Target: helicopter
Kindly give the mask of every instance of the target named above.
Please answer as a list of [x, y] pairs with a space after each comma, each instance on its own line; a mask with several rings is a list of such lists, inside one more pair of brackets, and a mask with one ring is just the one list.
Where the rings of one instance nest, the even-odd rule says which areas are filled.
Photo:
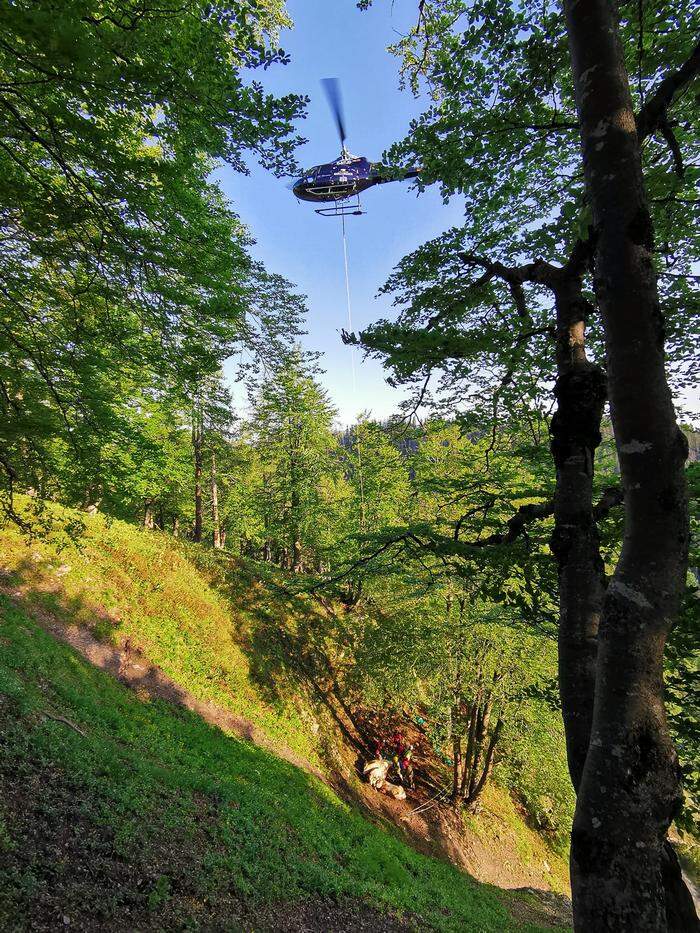
[[345, 123], [343, 116], [339, 84], [337, 79], [327, 78], [322, 81], [336, 124], [341, 144], [341, 155], [331, 162], [313, 166], [289, 186], [299, 200], [324, 203], [331, 205], [317, 209], [316, 213], [326, 216], [359, 215], [363, 213], [359, 201], [359, 194], [372, 186], [392, 181], [418, 177], [420, 168], [390, 169], [380, 163], [372, 163], [366, 158], [353, 155], [347, 150]]

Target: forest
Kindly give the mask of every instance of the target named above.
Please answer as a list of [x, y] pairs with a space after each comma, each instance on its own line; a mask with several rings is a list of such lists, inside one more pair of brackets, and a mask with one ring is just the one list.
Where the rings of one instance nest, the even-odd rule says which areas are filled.
[[[403, 135], [385, 139], [381, 163], [350, 156], [337, 92], [329, 93], [342, 144], [340, 160], [305, 168], [316, 84], [301, 92], [284, 76], [294, 67], [293, 37], [321, 6], [302, 0], [3, 0], [0, 2], [0, 930], [464, 930], [689, 933], [700, 929], [700, 421], [698, 420], [700, 7], [688, 0], [335, 0], [350, 43], [355, 31], [402, 20], [382, 47], [394, 96], [410, 108]], [[279, 220], [274, 252], [249, 197], [324, 201], [320, 238], [374, 224], [387, 249], [360, 327], [324, 307], [325, 348], [316, 339], [315, 297], [307, 297], [283, 261], [288, 228]], [[357, 384], [380, 368], [390, 415], [357, 409]], [[353, 419], [330, 371], [352, 355]], [[412, 203], [432, 203], [439, 234], [412, 227]], [[401, 212], [380, 227], [381, 198], [403, 198]], [[308, 261], [308, 276], [334, 282], [339, 269]], [[394, 265], [393, 242], [413, 244]]]

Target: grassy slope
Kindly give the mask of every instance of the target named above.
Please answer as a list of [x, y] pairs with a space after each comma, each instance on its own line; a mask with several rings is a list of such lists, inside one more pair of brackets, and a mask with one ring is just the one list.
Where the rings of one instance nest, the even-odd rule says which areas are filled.
[[[264, 699], [250, 682], [248, 661], [236, 638], [230, 607], [221, 594], [212, 589], [187, 557], [185, 548], [168, 536], [147, 532], [119, 521], [110, 522], [101, 516], [90, 517], [52, 505], [47, 533], [29, 546], [12, 525], [0, 526], [0, 550], [2, 568], [22, 590], [25, 602], [79, 625], [86, 626], [102, 639], [118, 641], [126, 638], [155, 665], [199, 699], [212, 701], [259, 725], [273, 741], [277, 739], [313, 763], [318, 764], [315, 743], [297, 707]], [[77, 520], [85, 526], [71, 537], [64, 530]], [[239, 609], [235, 623], [237, 630], [246, 624]]]
[[[73, 928], [148, 929], [259, 929], [266, 915], [271, 928], [282, 928], [269, 911], [274, 903], [350, 898], [419, 916], [421, 928], [499, 932], [515, 928], [495, 889], [475, 883], [445, 864], [421, 856], [347, 807], [322, 783], [263, 750], [223, 734], [192, 713], [158, 702], [145, 702], [36, 627], [31, 612], [47, 610], [98, 630], [105, 637], [131, 637], [157, 665], [190, 691], [243, 714], [308, 758], [314, 758], [313, 739], [299, 711], [263, 701], [249, 680], [246, 658], [234, 640], [228, 607], [168, 540], [119, 524], [90, 518], [77, 546], [61, 530], [70, 514], [58, 510], [59, 522], [43, 541], [27, 546], [12, 528], [0, 529], [5, 589], [23, 594], [18, 603], [3, 597], [0, 630], [0, 835], [0, 929], [26, 929], [30, 915], [38, 929], [55, 929], [67, 916]], [[44, 715], [63, 715], [86, 734]]]
[[[218, 924], [244, 910], [240, 902], [293, 901], [315, 895], [364, 897], [380, 905], [419, 914], [423, 922], [445, 930], [504, 931], [514, 927], [493, 889], [476, 884], [446, 864], [422, 857], [342, 804], [326, 786], [269, 753], [210, 728], [195, 715], [159, 702], [146, 703], [53, 639], [3, 597], [0, 681], [2, 732], [2, 824], [0, 840], [5, 871], [0, 904], [0, 929], [23, 929], [11, 918], [30, 918], [49, 929], [66, 915], [74, 926], [89, 918], [101, 925], [118, 922], [121, 929], [134, 929], [133, 923], [178, 929], [188, 921]], [[43, 714], [47, 712], [67, 718], [86, 735]]]

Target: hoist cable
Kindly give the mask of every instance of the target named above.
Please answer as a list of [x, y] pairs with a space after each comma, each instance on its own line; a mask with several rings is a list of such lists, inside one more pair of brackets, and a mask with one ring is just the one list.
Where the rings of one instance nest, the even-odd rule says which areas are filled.
[[[348, 258], [344, 215], [341, 215], [345, 280], [347, 308], [348, 329], [351, 334], [353, 329], [349, 279]], [[353, 396], [357, 395], [356, 373], [355, 364], [354, 345], [350, 343]]]
[[[345, 217], [341, 214], [343, 248], [348, 324], [348, 330], [351, 334], [353, 329], [349, 278], [348, 257], [345, 224]], [[365, 506], [361, 443], [358, 424], [355, 432], [358, 460], [358, 470], [360, 493], [360, 527], [364, 530], [365, 518]], [[354, 345], [350, 343], [353, 395], [356, 401], [357, 395], [357, 388]]]

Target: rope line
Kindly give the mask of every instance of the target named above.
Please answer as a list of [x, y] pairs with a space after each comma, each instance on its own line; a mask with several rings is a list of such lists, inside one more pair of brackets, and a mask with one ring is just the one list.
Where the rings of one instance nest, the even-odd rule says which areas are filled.
[[[341, 215], [343, 248], [346, 293], [347, 309], [348, 329], [351, 334], [353, 329], [349, 276], [347, 242], [344, 215]], [[356, 427], [355, 436], [358, 458], [358, 471], [360, 491], [360, 527], [364, 530], [365, 520], [365, 508], [364, 485], [361, 444], [358, 423]], [[350, 344], [353, 396], [357, 399], [357, 387], [354, 346]]]
[[[353, 329], [350, 291], [349, 282], [348, 257], [344, 214], [341, 216], [345, 279], [346, 293], [347, 309], [348, 327], [350, 333]], [[354, 346], [350, 344], [353, 393], [356, 397], [357, 391]]]
[[432, 797], [420, 804], [400, 819], [403, 821], [407, 819], [413, 814], [417, 814], [433, 808], [433, 807], [437, 806], [441, 799], [447, 795], [447, 792], [443, 789]]

